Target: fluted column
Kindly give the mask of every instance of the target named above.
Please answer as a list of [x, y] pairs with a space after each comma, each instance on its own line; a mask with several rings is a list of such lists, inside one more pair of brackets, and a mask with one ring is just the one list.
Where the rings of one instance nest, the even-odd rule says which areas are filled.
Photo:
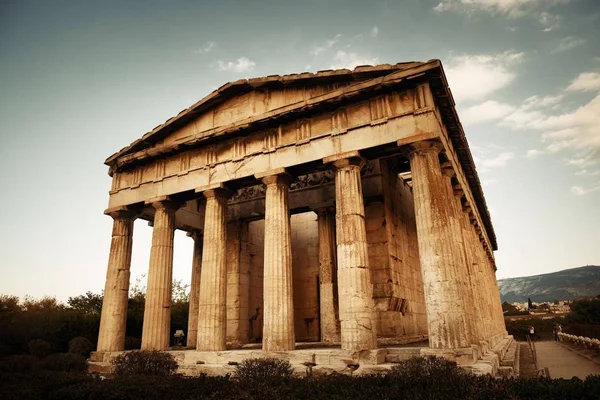
[[418, 240], [429, 332], [429, 347], [433, 349], [466, 348], [471, 346], [471, 337], [464, 300], [457, 286], [457, 267], [453, 253], [456, 249], [452, 235], [450, 216], [451, 214], [448, 196], [445, 187], [438, 156], [442, 148], [441, 144], [431, 141], [412, 143], [409, 154], [412, 177]]
[[191, 232], [187, 234], [194, 240], [194, 246], [192, 264], [191, 285], [190, 289], [189, 302], [188, 324], [187, 341], [187, 346], [190, 347], [195, 348], [197, 343], [198, 319], [199, 301], [202, 263], [203, 235], [197, 232]]
[[377, 348], [376, 318], [374, 314], [373, 291], [370, 275], [361, 176], [360, 172], [365, 162], [356, 151], [340, 155], [326, 158], [324, 162], [333, 164], [335, 168], [336, 208], [336, 232], [339, 304], [339, 311], [341, 327], [341, 348], [346, 351], [353, 352]]
[[141, 350], [167, 350], [170, 346], [170, 329], [172, 285], [173, 251], [175, 224], [175, 213], [180, 204], [168, 200], [162, 199], [151, 203], [155, 211], [148, 277], [143, 324]]
[[320, 270], [319, 274], [320, 288], [320, 315], [321, 341], [325, 343], [340, 343], [339, 311], [338, 307], [337, 284], [336, 280], [337, 274], [335, 247], [335, 214], [333, 209], [327, 208], [321, 208], [316, 210], [318, 217], [319, 259]]
[[266, 187], [265, 212], [264, 261], [264, 284], [263, 291], [264, 313], [263, 336], [263, 351], [268, 352], [294, 350], [295, 346], [292, 264], [290, 218], [288, 202], [288, 193], [291, 179], [282, 168], [265, 174], [257, 175]]
[[216, 188], [212, 187], [203, 191], [206, 201], [204, 234], [198, 317], [197, 350], [208, 351], [219, 351], [226, 350], [226, 290], [227, 286], [226, 251], [227, 215], [227, 202], [230, 192], [221, 186]]
[[97, 348], [98, 352], [124, 351], [130, 275], [130, 269], [132, 246], [133, 224], [135, 217], [133, 213], [125, 208], [106, 212], [113, 218], [112, 235], [104, 293]]
[[473, 242], [471, 232], [473, 228], [470, 223], [469, 215], [470, 207], [463, 207], [461, 199], [461, 191], [459, 191], [459, 197], [456, 197], [463, 240], [465, 246], [468, 271], [468, 275], [470, 287], [470, 292], [473, 300], [474, 308], [474, 316], [476, 328], [473, 334], [475, 340], [480, 341], [486, 339], [486, 335], [484, 306], [482, 292], [481, 278], [479, 272], [478, 262], [473, 254], [474, 251], [473, 246], [477, 245]]
[[472, 344], [478, 343], [478, 327], [475, 318], [475, 308], [469, 276], [469, 269], [466, 251], [466, 246], [462, 231], [460, 219], [462, 212], [455, 196], [452, 179], [456, 174], [452, 167], [448, 165], [441, 169], [444, 180], [444, 184], [448, 201], [447, 206], [450, 233], [452, 241], [449, 245], [452, 246], [452, 253], [455, 265], [455, 282], [458, 293], [463, 299], [466, 321]]

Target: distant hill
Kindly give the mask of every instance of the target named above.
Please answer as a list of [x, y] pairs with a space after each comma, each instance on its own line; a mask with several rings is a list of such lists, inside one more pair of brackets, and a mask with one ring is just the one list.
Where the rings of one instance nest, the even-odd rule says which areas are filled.
[[595, 296], [600, 295], [600, 266], [588, 266], [564, 270], [552, 273], [538, 275], [526, 277], [510, 278], [499, 280], [498, 283], [502, 301], [513, 302], [526, 302], [529, 296], [533, 302], [546, 302], [558, 300], [569, 300], [583, 296]]

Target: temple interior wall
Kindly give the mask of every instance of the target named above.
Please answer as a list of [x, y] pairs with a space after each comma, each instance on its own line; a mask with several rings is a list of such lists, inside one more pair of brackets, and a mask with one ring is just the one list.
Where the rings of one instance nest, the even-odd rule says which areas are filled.
[[292, 255], [293, 263], [293, 281], [295, 332], [297, 341], [320, 341], [319, 298], [319, 248], [317, 216], [313, 211], [305, 213], [292, 215], [291, 222]]
[[422, 278], [420, 268], [414, 211], [414, 202], [410, 188], [399, 179], [387, 161], [382, 161], [381, 166], [384, 200], [371, 202], [365, 206], [365, 219], [374, 302], [378, 325], [378, 335], [382, 337], [396, 337], [415, 334], [427, 334], [427, 327]]

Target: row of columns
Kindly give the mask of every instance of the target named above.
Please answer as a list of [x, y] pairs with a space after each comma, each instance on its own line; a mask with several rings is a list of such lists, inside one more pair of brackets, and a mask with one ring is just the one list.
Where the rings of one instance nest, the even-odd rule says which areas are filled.
[[[466, 348], [503, 331], [504, 323], [493, 269], [471, 223], [468, 206], [464, 206], [460, 189], [452, 186], [452, 171], [441, 167], [439, 160], [440, 142], [426, 141], [411, 145], [408, 153], [411, 167], [419, 249], [428, 319], [430, 347], [435, 349]], [[323, 159], [335, 168], [336, 205], [334, 218], [332, 209], [317, 210], [320, 246], [321, 326], [323, 342], [341, 342], [342, 350], [353, 351], [377, 348], [377, 336], [369, 266], [361, 176], [364, 161], [356, 151]], [[228, 191], [221, 184], [196, 189], [206, 198], [204, 235], [192, 234], [194, 241], [188, 344], [195, 343], [198, 350], [219, 351], [226, 349], [226, 224]], [[288, 197], [291, 178], [283, 168], [255, 176], [266, 186], [264, 266], [264, 308], [263, 349], [268, 352], [293, 350], [295, 345], [290, 219]], [[169, 346], [170, 311], [175, 213], [179, 205], [165, 197], [151, 202], [155, 215], [141, 349], [166, 350]], [[124, 345], [133, 222], [134, 216], [125, 208], [111, 213], [114, 223], [97, 352], [124, 350]]]
[[462, 200], [464, 193], [459, 185], [453, 185], [454, 171], [449, 167], [440, 165], [439, 154], [443, 149], [442, 143], [434, 141], [423, 141], [411, 145], [408, 154], [410, 161], [420, 257], [428, 322], [430, 349], [468, 348], [496, 335], [505, 334], [504, 320], [493, 266], [472, 224], [474, 220], [470, 206]]

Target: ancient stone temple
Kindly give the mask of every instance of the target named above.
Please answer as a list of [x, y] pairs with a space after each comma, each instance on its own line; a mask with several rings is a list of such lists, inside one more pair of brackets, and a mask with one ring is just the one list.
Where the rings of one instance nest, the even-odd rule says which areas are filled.
[[146, 220], [153, 228], [141, 349], [170, 350], [172, 343], [170, 316], [174, 237], [175, 229], [187, 231], [194, 244], [186, 350], [174, 349], [183, 370], [221, 365], [225, 370], [229, 361], [268, 354], [288, 358], [293, 364], [332, 369], [385, 367], [411, 355], [437, 354], [476, 370], [495, 374], [512, 341], [506, 332], [495, 275], [496, 238], [473, 161], [440, 60], [374, 66], [242, 80], [226, 84], [107, 159], [112, 185], [107, 213], [114, 221], [96, 360], [105, 361], [124, 349], [128, 292], [134, 218]]

